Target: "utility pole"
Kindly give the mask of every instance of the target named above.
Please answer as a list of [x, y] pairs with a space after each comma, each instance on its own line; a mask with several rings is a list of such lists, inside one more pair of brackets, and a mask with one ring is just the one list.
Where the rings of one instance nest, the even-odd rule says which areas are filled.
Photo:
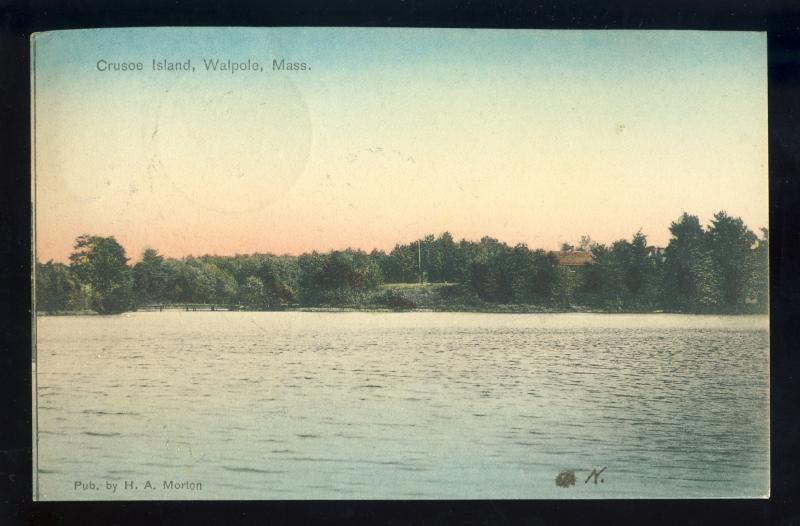
[[424, 283], [423, 282], [423, 279], [421, 265], [421, 240], [422, 239], [418, 240], [418, 256], [419, 274], [420, 284]]

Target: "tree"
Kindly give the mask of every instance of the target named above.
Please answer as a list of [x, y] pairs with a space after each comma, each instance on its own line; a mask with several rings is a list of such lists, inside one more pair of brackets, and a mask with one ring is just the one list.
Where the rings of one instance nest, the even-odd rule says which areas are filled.
[[263, 256], [259, 262], [257, 274], [264, 286], [265, 303], [270, 309], [284, 306], [295, 301], [297, 295], [299, 267], [295, 258], [287, 257]]
[[187, 257], [182, 260], [168, 260], [166, 263], [168, 279], [166, 288], [169, 292], [168, 298], [170, 302], [187, 303], [211, 303], [217, 286], [217, 277], [214, 271], [216, 267], [194, 257]]
[[560, 298], [566, 308], [576, 297], [580, 303], [611, 311], [661, 308], [681, 312], [764, 312], [769, 306], [769, 238], [765, 229], [760, 239], [739, 219], [719, 211], [705, 230], [696, 217], [685, 213], [670, 225], [671, 240], [663, 253], [647, 246], [647, 237], [639, 230], [630, 240], [620, 239], [607, 246], [594, 243], [588, 235], [581, 236], [577, 248], [566, 243], [561, 249], [573, 253], [567, 258], [582, 259], [577, 252], [591, 253], [592, 263], [577, 268], [553, 254], [519, 244], [513, 247], [487, 235], [478, 241], [460, 240], [457, 244], [450, 233], [424, 236], [420, 241], [396, 245], [390, 253], [349, 249], [298, 256], [263, 254], [166, 259], [153, 249], [145, 249], [139, 262], [130, 269], [124, 250], [114, 238], [84, 235], [76, 239], [69, 267], [58, 263], [36, 263], [36, 303], [41, 312], [93, 309], [101, 313], [121, 312], [139, 302], [211, 303], [226, 304], [237, 302], [258, 309], [275, 309], [298, 303], [305, 305], [365, 305], [380, 301], [394, 308], [411, 305], [398, 293], [377, 295], [374, 290], [382, 283], [418, 282], [420, 274], [419, 257], [428, 281], [458, 283], [452, 287], [436, 287], [435, 298], [464, 294], [494, 303], [548, 304]]
[[502, 256], [501, 260], [496, 263], [508, 276], [507, 280], [510, 282], [513, 301], [517, 303], [549, 303], [556, 291], [560, 278], [554, 261], [549, 258], [542, 250], [531, 250], [524, 244], [518, 244], [507, 253]]
[[132, 268], [134, 296], [137, 302], [142, 303], [148, 303], [154, 301], [162, 301], [164, 297], [166, 282], [166, 272], [164, 268], [164, 258], [155, 249], [147, 248], [142, 252], [142, 259]]
[[318, 303], [321, 299], [322, 289], [320, 285], [320, 277], [324, 271], [325, 257], [315, 251], [311, 253], [299, 256], [298, 263], [300, 272], [299, 279], [299, 295], [302, 304], [311, 305]]
[[470, 267], [470, 285], [477, 295], [477, 296], [485, 301], [501, 303], [508, 303], [511, 298], [511, 288], [505, 276], [500, 269], [494, 267], [489, 263], [485, 263], [481, 261], [474, 261]]
[[74, 251], [70, 256], [70, 267], [81, 282], [90, 286], [90, 307], [97, 312], [103, 314], [119, 313], [129, 309], [133, 305], [132, 290], [132, 280], [124, 248], [118, 243], [114, 237], [106, 237], [83, 235], [77, 238], [74, 245]]
[[583, 272], [579, 283], [577, 287], [580, 292], [591, 295], [597, 299], [605, 290], [607, 281], [605, 273], [605, 266], [600, 264], [608, 257], [608, 251], [606, 245], [594, 244], [590, 250], [594, 263], [586, 267]]
[[444, 232], [437, 237], [430, 234], [417, 241], [402, 245], [397, 244], [388, 255], [381, 252], [373, 252], [373, 258], [379, 266], [384, 280], [390, 283], [412, 283], [420, 281], [420, 258], [423, 275], [427, 281], [436, 282], [459, 281], [463, 280], [468, 271], [468, 265], [465, 261], [465, 256], [461, 250], [461, 245], [469, 242], [462, 241], [460, 245], [455, 243], [452, 236], [449, 232]]
[[323, 288], [332, 289], [371, 289], [382, 283], [378, 266], [362, 251], [347, 250], [343, 251], [333, 251], [325, 257], [320, 282]]
[[382, 274], [387, 282], [398, 283], [407, 283], [416, 282], [419, 280], [417, 247], [415, 242], [414, 246], [397, 244], [385, 259], [380, 260], [380, 267]]
[[84, 288], [69, 267], [61, 263], [54, 262], [51, 260], [44, 264], [36, 262], [35, 279], [35, 299], [37, 312], [49, 313], [84, 310], [88, 309], [88, 298]]
[[460, 256], [458, 246], [454, 241], [452, 235], [448, 232], [443, 232], [436, 240], [434, 245], [439, 265], [437, 269], [438, 273], [435, 279], [437, 281], [452, 282], [458, 280], [459, 268], [458, 260]]
[[525, 244], [519, 244], [512, 248], [500, 243], [490, 238], [484, 238], [479, 255], [470, 265], [470, 287], [482, 300], [501, 303], [533, 303], [537, 304], [550, 302], [559, 281], [559, 276], [553, 261], [541, 250], [531, 251]]
[[238, 289], [236, 281], [230, 273], [224, 271], [214, 262], [204, 259], [201, 264], [200, 269], [206, 279], [210, 281], [211, 285], [210, 293], [207, 300], [211, 303], [227, 305], [234, 302]]
[[582, 273], [580, 283], [576, 285], [579, 291], [589, 295], [589, 302], [608, 310], [617, 311], [623, 309], [624, 286], [625, 288], [624, 270], [620, 260], [627, 250], [627, 241], [619, 240], [610, 247], [599, 244], [593, 245], [590, 250], [592, 257], [593, 263], [587, 266]]
[[558, 296], [560, 303], [563, 308], [569, 308], [575, 291], [577, 287], [578, 281], [577, 273], [575, 269], [568, 266], [558, 266], [557, 270]]
[[769, 307], [769, 233], [766, 228], [762, 228], [762, 237], [758, 240], [756, 249], [752, 251], [751, 257], [753, 261], [751, 267], [752, 275], [750, 279], [750, 287], [748, 293], [749, 297], [754, 298], [756, 309], [762, 312], [767, 312]]
[[369, 253], [369, 257], [373, 263], [377, 266], [384, 280], [385, 281], [390, 282], [387, 274], [387, 270], [389, 270], [392, 264], [392, 258], [382, 250], [374, 249]]
[[267, 301], [265, 296], [263, 283], [257, 276], [248, 276], [239, 290], [240, 294], [240, 301], [245, 305], [252, 308], [265, 308]]
[[[418, 241], [419, 245], [417, 246], [418, 254], [418, 263], [417, 276], [423, 281], [441, 281], [441, 274], [442, 260], [441, 256], [436, 249], [435, 242], [435, 237], [432, 235], [426, 235], [424, 238]], [[420, 261], [421, 259], [421, 268], [419, 265]]]
[[724, 210], [715, 214], [707, 234], [711, 261], [719, 288], [719, 297], [721, 301], [721, 308], [725, 311], [740, 312], [744, 310], [754, 270], [755, 261], [752, 254], [758, 240], [757, 236], [747, 228], [741, 218], [732, 218]]
[[669, 229], [672, 236], [665, 251], [663, 286], [663, 303], [669, 310], [696, 312], [707, 312], [715, 310], [719, 302], [719, 289], [708, 247], [706, 235], [697, 217], [684, 213], [679, 219], [671, 224]]
[[336, 304], [340, 305], [358, 303], [364, 300], [365, 294], [382, 283], [381, 270], [375, 260], [363, 251], [348, 249], [322, 254], [314, 253], [304, 254], [298, 258], [299, 271], [298, 286], [300, 301], [305, 304]]
[[615, 241], [610, 247], [594, 244], [589, 248], [594, 262], [582, 272], [581, 282], [578, 286], [580, 292], [590, 295], [590, 302], [600, 305], [607, 309], [616, 311], [626, 309], [640, 310], [653, 308], [657, 305], [660, 276], [660, 261], [658, 257], [651, 254], [647, 247], [647, 237], [639, 230], [633, 236], [630, 242], [623, 239]]

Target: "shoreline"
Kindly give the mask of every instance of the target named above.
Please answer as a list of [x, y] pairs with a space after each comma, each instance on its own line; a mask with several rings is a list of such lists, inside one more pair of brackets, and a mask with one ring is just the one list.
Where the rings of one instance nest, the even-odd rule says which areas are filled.
[[769, 312], [708, 313], [656, 310], [639, 310], [615, 311], [587, 308], [559, 309], [537, 308], [515, 305], [507, 308], [488, 309], [484, 308], [464, 309], [432, 308], [397, 309], [374, 307], [292, 307], [280, 309], [251, 309], [229, 310], [218, 309], [186, 310], [182, 308], [169, 308], [159, 311], [149, 309], [145, 310], [134, 310], [113, 314], [100, 314], [90, 311], [58, 312], [54, 313], [36, 312], [35, 317], [103, 316], [118, 316], [131, 313], [142, 312], [210, 312], [224, 313], [237, 312], [256, 312], [265, 313], [276, 312], [339, 313], [352, 313], [356, 312], [371, 313], [455, 313], [478, 314], [577, 314], [636, 315], [663, 314], [705, 316], [769, 316]]

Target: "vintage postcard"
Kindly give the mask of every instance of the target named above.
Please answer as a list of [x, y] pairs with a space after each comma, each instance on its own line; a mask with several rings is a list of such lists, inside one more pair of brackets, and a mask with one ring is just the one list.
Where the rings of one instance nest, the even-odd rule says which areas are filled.
[[34, 218], [34, 498], [38, 500], [766, 498], [770, 493], [767, 87], [766, 34], [753, 32], [324, 28], [127, 28], [44, 32], [31, 37]]

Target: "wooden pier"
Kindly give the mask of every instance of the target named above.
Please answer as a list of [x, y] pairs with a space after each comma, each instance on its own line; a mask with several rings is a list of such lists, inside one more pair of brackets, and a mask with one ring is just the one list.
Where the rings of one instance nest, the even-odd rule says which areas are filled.
[[242, 307], [238, 305], [222, 304], [188, 303], [172, 303], [168, 304], [152, 304], [140, 305], [136, 307], [135, 311], [155, 311], [174, 310], [195, 311], [235, 311], [242, 310]]

